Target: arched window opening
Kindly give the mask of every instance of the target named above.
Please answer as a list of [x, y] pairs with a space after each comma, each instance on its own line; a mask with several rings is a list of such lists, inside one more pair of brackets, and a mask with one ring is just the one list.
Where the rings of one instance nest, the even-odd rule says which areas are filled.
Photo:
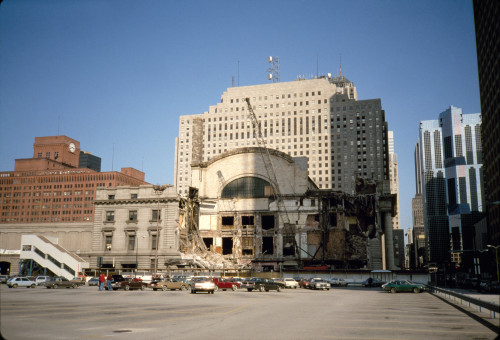
[[226, 185], [223, 190], [221, 196], [223, 198], [259, 198], [272, 196], [274, 192], [272, 187], [269, 182], [260, 178], [254, 177], [243, 177], [235, 180]]

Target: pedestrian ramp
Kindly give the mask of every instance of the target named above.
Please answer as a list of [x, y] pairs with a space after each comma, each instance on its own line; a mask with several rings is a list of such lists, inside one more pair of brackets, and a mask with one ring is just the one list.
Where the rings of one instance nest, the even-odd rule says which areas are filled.
[[77, 276], [79, 272], [86, 268], [89, 268], [89, 263], [85, 261], [80, 257], [57, 244], [57, 238], [50, 240], [47, 237], [39, 235], [22, 235], [21, 242], [20, 260], [31, 260], [40, 266], [49, 270], [57, 276], [62, 276], [70, 280]]

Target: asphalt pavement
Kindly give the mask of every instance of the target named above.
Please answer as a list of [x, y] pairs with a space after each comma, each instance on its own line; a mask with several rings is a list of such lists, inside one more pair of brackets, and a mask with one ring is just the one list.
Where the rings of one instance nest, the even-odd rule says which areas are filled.
[[499, 320], [488, 320], [488, 315], [479, 315], [473, 309], [459, 308], [429, 293], [387, 293], [378, 288], [349, 287], [345, 288], [333, 288], [328, 291], [314, 291], [306, 289], [289, 289], [279, 292], [218, 291], [214, 294], [192, 294], [180, 291], [109, 291], [99, 292], [96, 287], [86, 286], [74, 289], [18, 288], [12, 290], [1, 284], [0, 289], [0, 329], [2, 337], [11, 339], [203, 339], [365, 339], [496, 339], [500, 328], [494, 324]]

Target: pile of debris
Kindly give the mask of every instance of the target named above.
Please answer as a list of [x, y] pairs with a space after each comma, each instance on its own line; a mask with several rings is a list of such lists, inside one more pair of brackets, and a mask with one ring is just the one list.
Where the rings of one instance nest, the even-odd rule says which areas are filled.
[[226, 258], [221, 254], [215, 253], [207, 248], [199, 232], [197, 222], [198, 218], [199, 206], [197, 198], [197, 192], [191, 192], [195, 189], [190, 187], [190, 194], [188, 199], [183, 199], [180, 201], [179, 228], [179, 237], [181, 256], [183, 260], [191, 265], [202, 269], [217, 270], [238, 270], [250, 268], [250, 263], [241, 263], [238, 261]]

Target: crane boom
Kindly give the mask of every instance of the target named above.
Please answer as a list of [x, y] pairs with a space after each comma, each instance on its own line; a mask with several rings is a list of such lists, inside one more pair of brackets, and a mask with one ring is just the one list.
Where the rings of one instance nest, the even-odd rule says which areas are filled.
[[[262, 133], [261, 125], [254, 111], [250, 102], [250, 98], [245, 98], [248, 107], [249, 117], [251, 120], [258, 146], [261, 148], [261, 154], [268, 177], [274, 186], [274, 195], [277, 203], [277, 207], [279, 215], [282, 220], [285, 234], [294, 235], [294, 232], [291, 227], [290, 220], [280, 189], [276, 174], [269, 151]], [[295, 250], [297, 250], [297, 246], [295, 238], [293, 236], [293, 245]]]

